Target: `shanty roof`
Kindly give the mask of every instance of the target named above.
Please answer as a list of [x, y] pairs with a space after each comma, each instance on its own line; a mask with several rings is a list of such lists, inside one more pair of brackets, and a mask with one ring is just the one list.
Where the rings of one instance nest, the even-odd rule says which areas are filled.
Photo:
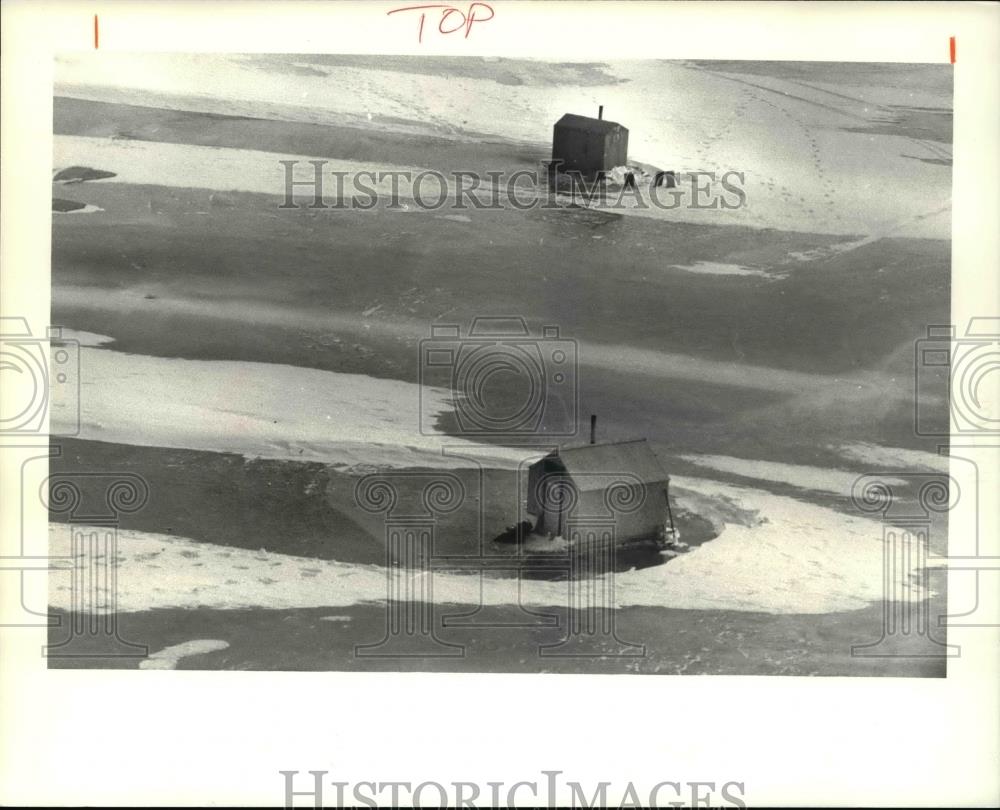
[[645, 438], [630, 441], [590, 444], [556, 451], [547, 458], [558, 459], [579, 488], [585, 490], [604, 488], [611, 485], [617, 475], [625, 474], [635, 476], [645, 484], [657, 484], [670, 480]]
[[594, 133], [603, 134], [609, 133], [616, 129], [625, 129], [621, 125], [615, 122], [567, 113], [560, 118], [555, 127], [560, 127]]

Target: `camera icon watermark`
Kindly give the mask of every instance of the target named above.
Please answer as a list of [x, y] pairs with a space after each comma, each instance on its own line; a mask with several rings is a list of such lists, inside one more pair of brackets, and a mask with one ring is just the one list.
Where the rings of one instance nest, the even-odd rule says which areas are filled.
[[567, 437], [577, 433], [578, 375], [577, 341], [561, 337], [557, 326], [543, 326], [540, 336], [532, 336], [523, 317], [476, 317], [464, 338], [458, 325], [432, 325], [430, 338], [421, 339], [419, 346], [420, 428], [424, 434], [437, 434], [436, 423], [440, 416], [439, 402], [427, 389], [446, 389], [454, 392], [455, 423], [454, 432], [460, 436], [501, 436], [513, 439]]
[[646, 646], [620, 638], [616, 629], [615, 562], [617, 553], [629, 540], [642, 537], [657, 542], [664, 527], [660, 522], [663, 512], [655, 496], [655, 488], [634, 473], [616, 470], [575, 470], [569, 475], [565, 468], [557, 469], [544, 461], [528, 468], [528, 496], [524, 518], [538, 535], [549, 535], [551, 543], [565, 542], [565, 554], [552, 555], [548, 565], [565, 568], [567, 589], [567, 633], [558, 643], [540, 646], [540, 657], [646, 657]]
[[486, 503], [481, 468], [459, 474], [453, 471], [407, 470], [373, 473], [358, 480], [354, 494], [358, 507], [384, 520], [386, 558], [385, 623], [381, 635], [355, 647], [355, 658], [404, 659], [466, 657], [466, 644], [451, 639], [494, 629], [547, 631], [534, 640], [539, 658], [644, 658], [646, 645], [621, 638], [617, 633], [615, 583], [618, 552], [643, 548], [651, 555], [670, 548], [675, 537], [665, 474], [662, 481], [647, 480], [636, 472], [574, 468], [570, 476], [548, 456], [534, 463], [524, 461], [516, 473], [518, 523], [469, 551], [456, 550], [445, 538], [449, 534], [475, 540], [472, 525], [486, 530], [484, 515], [497, 505]]
[[4, 390], [0, 411], [0, 438], [12, 437], [21, 440], [29, 436], [44, 436], [46, 416], [51, 410], [50, 433], [54, 435], [77, 435], [80, 423], [79, 390], [80, 381], [79, 346], [77, 341], [63, 337], [61, 327], [48, 327], [45, 337], [34, 336], [25, 318], [19, 317], [3, 317], [0, 321], [0, 386]]
[[[465, 504], [466, 492], [461, 480], [453, 474], [442, 472], [401, 471], [394, 473], [371, 474], [359, 480], [355, 489], [355, 503], [366, 512], [383, 516], [386, 548], [386, 608], [384, 637], [355, 646], [355, 657], [400, 658], [461, 657], [465, 654], [462, 645], [445, 642], [439, 638], [435, 610], [432, 562], [436, 532], [441, 517], [453, 512]], [[408, 501], [400, 496], [405, 494], [415, 496]]]
[[[928, 326], [927, 337], [917, 340], [915, 348], [915, 433], [922, 436], [941, 436], [975, 434], [986, 435], [1000, 435], [1000, 414], [996, 396], [1000, 389], [1000, 317], [974, 317], [969, 319], [963, 337], [957, 337], [954, 325]], [[947, 396], [948, 407], [941, 407], [942, 396]]]
[[880, 516], [883, 528], [882, 621], [880, 638], [851, 646], [852, 657], [900, 658], [944, 658], [958, 656], [960, 649], [935, 637], [930, 604], [931, 582], [931, 564], [942, 559], [931, 552], [931, 537], [935, 515], [943, 515], [953, 510], [962, 496], [958, 483], [951, 475], [943, 473], [877, 473], [861, 475], [852, 486], [851, 499], [853, 507], [861, 513]]
[[[0, 571], [10, 572], [18, 576], [19, 611], [0, 622], [3, 627], [49, 627], [48, 645], [43, 648], [43, 656], [50, 659], [144, 657], [148, 647], [124, 639], [119, 630], [118, 591], [119, 546], [118, 529], [124, 517], [141, 511], [148, 502], [149, 484], [143, 477], [133, 472], [97, 471], [62, 471], [52, 469], [52, 462], [62, 457], [62, 446], [52, 442], [43, 453], [29, 445], [6, 445], [4, 451], [27, 450], [33, 454], [21, 459], [18, 489], [20, 541], [13, 554], [0, 556]], [[40, 523], [27, 518], [40, 504], [49, 518]], [[44, 579], [32, 574], [49, 574]], [[35, 609], [47, 604], [47, 611]]]
[[68, 631], [45, 649], [46, 658], [144, 658], [148, 652], [148, 646], [125, 639], [120, 633], [118, 609], [119, 526], [123, 517], [140, 511], [148, 504], [149, 484], [143, 477], [134, 472], [51, 472], [40, 485], [38, 495], [52, 519], [58, 518], [69, 534], [70, 572], [70, 608], [67, 615]]

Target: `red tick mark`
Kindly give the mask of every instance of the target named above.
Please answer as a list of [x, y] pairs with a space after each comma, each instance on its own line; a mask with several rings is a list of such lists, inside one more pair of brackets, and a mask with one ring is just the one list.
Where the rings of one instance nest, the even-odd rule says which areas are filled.
[[98, 15], [94, 14], [94, 48], [98, 50], [99, 44], [99, 30]]
[[955, 64], [956, 60], [956, 37], [952, 36], [950, 39], [950, 60], [951, 64]]

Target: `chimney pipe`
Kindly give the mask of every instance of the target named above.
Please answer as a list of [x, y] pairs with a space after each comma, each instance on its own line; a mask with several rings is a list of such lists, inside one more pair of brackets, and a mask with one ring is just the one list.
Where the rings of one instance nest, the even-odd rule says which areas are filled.
[[592, 414], [590, 418], [590, 444], [595, 444], [596, 440], [596, 426], [597, 418], [596, 414]]
[[599, 120], [603, 120], [603, 109], [604, 109], [603, 105], [599, 105], [599, 111], [598, 118]]

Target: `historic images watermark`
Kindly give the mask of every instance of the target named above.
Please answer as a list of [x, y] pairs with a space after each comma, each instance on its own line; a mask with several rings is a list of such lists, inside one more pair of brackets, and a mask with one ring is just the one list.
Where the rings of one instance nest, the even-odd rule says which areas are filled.
[[312, 770], [301, 773], [297, 770], [279, 770], [278, 774], [283, 778], [284, 807], [402, 807], [516, 807], [520, 806], [590, 808], [619, 807], [653, 808], [668, 807], [747, 807], [745, 782], [735, 780], [723, 782], [708, 781], [664, 780], [647, 785], [628, 782], [623, 785], [604, 781], [586, 783], [565, 779], [561, 770], [540, 770], [537, 776], [511, 783], [500, 781], [450, 781], [445, 783], [429, 780], [424, 782], [367, 780], [359, 781], [341, 781], [331, 777], [327, 770]]
[[50, 557], [47, 539], [31, 536], [25, 522], [27, 502], [35, 498], [37, 479], [30, 479], [26, 471], [36, 469], [39, 463], [46, 465], [51, 454], [49, 432], [73, 435], [79, 430], [79, 347], [76, 341], [64, 338], [59, 326], [35, 331], [24, 317], [2, 317], [0, 321], [0, 451], [5, 454], [5, 465], [17, 458], [20, 462], [16, 478], [20, 486], [17, 521], [17, 548], [5, 548], [0, 563], [5, 589], [16, 579], [18, 596], [17, 611], [4, 614], [2, 624], [9, 627], [41, 627], [57, 625], [59, 620], [44, 610], [36, 610], [32, 605], [46, 606], [37, 587], [46, 581], [38, 573], [71, 568], [71, 559]]
[[[48, 327], [43, 336], [35, 335], [24, 318], [4, 318], [0, 335], [0, 369], [3, 379], [4, 402], [0, 422], [0, 449], [20, 456], [18, 483], [19, 528], [17, 553], [0, 557], [0, 571], [17, 573], [20, 615], [4, 617], [3, 626], [60, 628], [43, 652], [49, 658], [104, 658], [145, 656], [148, 648], [122, 638], [118, 626], [117, 580], [118, 530], [122, 516], [140, 511], [148, 501], [149, 487], [144, 478], [131, 472], [93, 471], [67, 473], [50, 471], [50, 463], [64, 452], [56, 439], [76, 435], [80, 426], [80, 354], [78, 341], [65, 337], [60, 327]], [[70, 534], [66, 555], [51, 554], [46, 523], [29, 527], [26, 518], [38, 505]], [[31, 575], [44, 572], [68, 584], [56, 584], [69, 592], [67, 613], [36, 610], [49, 595], [31, 586], [45, 583]]]
[[[355, 490], [355, 501], [364, 511], [382, 515], [385, 522], [386, 567], [387, 580], [385, 633], [384, 638], [355, 646], [355, 655], [360, 658], [369, 657], [394, 658], [459, 657], [465, 654], [462, 646], [442, 641], [438, 636], [435, 610], [432, 563], [435, 535], [440, 518], [466, 504], [464, 485], [456, 475], [442, 472], [403, 471], [395, 474], [378, 474], [362, 477]], [[400, 509], [401, 500], [408, 503]]]
[[2, 317], [0, 321], [0, 374], [3, 380], [3, 406], [0, 410], [0, 439], [4, 444], [19, 443], [31, 438], [46, 440], [46, 420], [51, 405], [53, 409], [50, 431], [52, 435], [76, 435], [79, 430], [79, 343], [63, 336], [61, 327], [49, 327], [42, 336], [33, 333], [26, 319], [19, 317]]
[[[851, 655], [869, 657], [950, 657], [960, 655], [960, 646], [939, 641], [934, 630], [946, 627], [997, 627], [995, 604], [1000, 590], [1000, 554], [997, 549], [984, 549], [980, 530], [982, 479], [977, 457], [1000, 449], [1000, 416], [997, 411], [997, 394], [1000, 386], [1000, 317], [972, 317], [961, 332], [953, 325], [931, 325], [914, 346], [914, 435], [940, 439], [939, 452], [951, 472], [901, 473], [889, 470], [864, 474], [854, 484], [851, 503], [861, 512], [879, 515], [883, 525], [883, 616], [881, 638], [853, 646]], [[932, 617], [930, 608], [931, 572], [933, 567], [972, 575], [975, 604], [963, 612]], [[954, 518], [959, 503], [973, 517], [961, 534], [949, 532], [947, 551], [935, 552], [931, 537], [935, 526], [940, 527], [944, 518]]]
[[[118, 532], [122, 517], [138, 512], [148, 503], [149, 487], [144, 478], [134, 473], [102, 471], [48, 472], [51, 460], [61, 457], [62, 447], [54, 443], [43, 455], [32, 455], [22, 461], [19, 479], [21, 528], [19, 555], [0, 558], [0, 570], [18, 572], [21, 616], [7, 617], [3, 626], [60, 628], [49, 635], [53, 643], [42, 649], [46, 658], [143, 658], [149, 648], [124, 638], [119, 629], [118, 587]], [[44, 530], [42, 538], [28, 536], [23, 516], [40, 504], [57, 530], [69, 533], [65, 554], [42, 553], [40, 540], [50, 541], [50, 533]], [[32, 605], [48, 599], [55, 588], [67, 592], [65, 611], [35, 610]], [[27, 579], [32, 572], [46, 572], [49, 576], [49, 591], [38, 592]]]
[[931, 586], [930, 576], [931, 538], [934, 515], [950, 511], [961, 496], [955, 480], [946, 474], [892, 473], [864, 475], [856, 481], [852, 491], [852, 503], [859, 511], [881, 515], [883, 527], [883, 612], [881, 637], [871, 642], [852, 646], [852, 655], [859, 657], [938, 657], [956, 655], [958, 649], [935, 638], [929, 598]]
[[284, 185], [282, 209], [343, 210], [405, 210], [411, 207], [428, 211], [511, 210], [556, 210], [573, 204], [601, 210], [675, 210], [680, 208], [734, 210], [746, 206], [745, 172], [733, 170], [722, 172], [696, 171], [681, 173], [661, 171], [646, 176], [639, 170], [588, 176], [578, 171], [560, 172], [557, 164], [535, 169], [484, 171], [389, 170], [367, 169], [350, 171], [328, 168], [330, 160], [278, 160], [283, 169]]
[[[552, 324], [533, 334], [520, 316], [481, 316], [465, 331], [458, 325], [431, 325], [431, 336], [419, 342], [420, 431], [440, 436], [440, 392], [450, 390], [452, 411], [446, 431], [457, 440], [472, 439], [482, 450], [497, 442], [520, 458], [500, 496], [485, 487], [484, 467], [467, 446], [445, 447], [444, 453], [463, 460], [464, 471], [399, 470], [369, 474], [357, 482], [354, 500], [361, 509], [384, 518], [386, 551], [386, 623], [384, 635], [356, 647], [357, 657], [462, 657], [466, 647], [441, 639], [441, 628], [536, 627], [565, 625], [561, 641], [538, 645], [539, 657], [644, 657], [646, 646], [620, 637], [616, 629], [615, 567], [617, 550], [627, 542], [664, 551], [676, 543], [665, 473], [659, 480], [646, 480], [635, 472], [659, 466], [645, 442], [612, 448], [594, 446], [593, 424], [590, 444], [575, 449], [588, 457], [570, 471], [559, 458], [560, 448], [579, 434], [578, 345]], [[527, 579], [561, 583], [562, 593], [544, 604], [524, 604], [524, 587]], [[449, 532], [464, 537], [466, 552], [441, 551], [442, 537]], [[514, 523], [501, 533], [485, 517], [490, 510], [512, 516]], [[642, 454], [631, 468], [623, 456]], [[508, 498], [502, 509], [489, 499]], [[450, 588], [442, 599], [440, 585]], [[456, 614], [455, 603], [466, 607]]]
[[420, 386], [420, 430], [426, 434], [437, 434], [437, 411], [427, 392], [448, 389], [455, 392], [455, 435], [469, 438], [502, 437], [504, 441], [520, 442], [573, 437], [579, 431], [578, 396], [578, 345], [575, 340], [561, 336], [557, 325], [543, 326], [539, 334], [532, 336], [524, 318], [517, 316], [488, 316], [475, 318], [464, 335], [460, 324], [432, 324], [430, 337], [419, 342], [418, 379]]
[[[646, 656], [645, 646], [620, 637], [616, 629], [615, 556], [618, 545], [642, 508], [668, 496], [628, 471], [594, 471], [567, 476], [557, 473], [533, 475], [522, 466], [511, 480], [518, 493], [531, 486], [527, 503], [544, 501], [544, 517], [550, 524], [535, 539], [528, 536], [540, 516], [525, 513], [525, 504], [518, 503], [519, 517], [506, 555], [490, 548], [485, 530], [482, 469], [475, 468], [465, 474], [470, 486], [454, 473], [443, 471], [400, 471], [370, 474], [359, 480], [354, 496], [359, 507], [384, 518], [386, 557], [385, 627], [381, 637], [355, 646], [357, 658], [420, 658], [465, 657], [465, 645], [441, 639], [441, 628], [551, 627], [559, 625], [558, 608], [566, 607], [562, 640], [537, 646], [539, 657], [601, 658]], [[478, 549], [465, 554], [443, 553], [436, 547], [452, 516], [461, 509], [467, 518], [460, 523], [470, 527], [469, 539], [478, 539]], [[563, 583], [562, 598], [549, 605], [524, 605], [520, 597], [526, 576]], [[667, 542], [670, 528], [648, 524], [650, 544]], [[507, 594], [500, 598], [501, 611], [486, 597], [490, 592], [503, 591]], [[442, 597], [439, 576], [449, 588]], [[541, 554], [536, 547], [549, 546]]]
[[[926, 338], [919, 339], [915, 345], [914, 426], [917, 435], [935, 437], [1000, 436], [1000, 409], [995, 398], [1000, 384], [1000, 317], [972, 317], [960, 337], [955, 325], [933, 325], [928, 327]], [[941, 407], [942, 392], [947, 395], [947, 407]]]
[[46, 478], [38, 493], [51, 518], [60, 518], [70, 533], [69, 549], [71, 570], [69, 628], [60, 640], [46, 648], [46, 657], [53, 658], [143, 658], [149, 653], [147, 646], [124, 639], [119, 630], [118, 594], [118, 530], [122, 517], [140, 511], [148, 503], [149, 487], [143, 476], [128, 472], [56, 472]]

